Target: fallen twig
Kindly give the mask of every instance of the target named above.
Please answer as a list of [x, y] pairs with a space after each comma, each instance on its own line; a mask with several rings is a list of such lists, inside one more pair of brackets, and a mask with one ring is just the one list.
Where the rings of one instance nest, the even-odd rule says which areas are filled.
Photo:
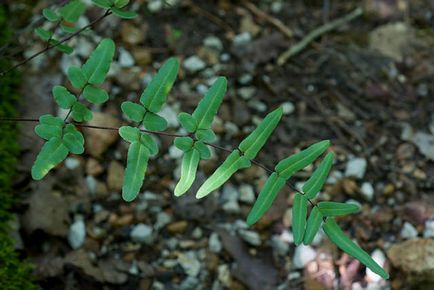
[[279, 56], [277, 63], [279, 65], [283, 65], [291, 57], [299, 53], [310, 43], [317, 38], [324, 34], [337, 28], [342, 26], [347, 23], [362, 15], [364, 11], [360, 8], [357, 8], [352, 12], [340, 18], [336, 19], [321, 26], [315, 29], [308, 34], [300, 41], [295, 44]]

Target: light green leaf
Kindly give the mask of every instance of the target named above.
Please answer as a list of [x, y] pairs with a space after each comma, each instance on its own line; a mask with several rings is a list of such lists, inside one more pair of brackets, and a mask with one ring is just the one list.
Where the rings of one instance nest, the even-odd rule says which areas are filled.
[[187, 130], [187, 132], [191, 133], [195, 132], [195, 131], [197, 127], [197, 122], [195, 118], [191, 115], [187, 113], [183, 112], [182, 112], [178, 114], [178, 119], [182, 127]]
[[123, 127], [119, 128], [119, 135], [126, 141], [131, 143], [134, 142], [139, 142], [141, 134], [139, 129], [137, 128], [132, 127], [128, 126], [121, 126]]
[[78, 0], [72, 0], [64, 6], [59, 9], [59, 14], [67, 21], [72, 23], [76, 22], [86, 9], [86, 5], [80, 1]]
[[83, 73], [81, 69], [75, 66], [70, 66], [67, 73], [68, 78], [71, 83], [74, 87], [78, 89], [82, 89], [86, 84], [86, 77]]
[[334, 154], [331, 152], [329, 152], [317, 168], [303, 186], [303, 191], [308, 199], [314, 198], [321, 189], [325, 182], [330, 170], [333, 163]]
[[53, 116], [49, 114], [44, 115], [40, 116], [39, 120], [41, 124], [51, 125], [61, 127], [63, 127], [64, 123], [64, 122], [61, 118]]
[[31, 172], [33, 180], [41, 180], [49, 171], [55, 167], [65, 159], [68, 155], [68, 151], [67, 147], [63, 144], [61, 139], [57, 137], [53, 137], [48, 141], [44, 144], [40, 151], [32, 168]]
[[77, 100], [75, 96], [71, 93], [64, 87], [62, 86], [57, 85], [53, 87], [52, 92], [53, 95], [56, 102], [60, 107], [64, 109], [68, 109], [72, 107]]
[[367, 253], [346, 236], [345, 234], [339, 227], [334, 219], [335, 218], [327, 218], [327, 219], [323, 226], [324, 231], [329, 238], [334, 243], [342, 250], [359, 261], [366, 266], [372, 271], [380, 276], [385, 279], [389, 279], [389, 274], [379, 265], [372, 259], [368, 253]]
[[212, 130], [213, 129], [198, 129], [197, 131], [196, 129], [195, 137], [200, 140], [206, 142], [211, 142], [215, 140], [216, 139], [216, 135], [215, 134]]
[[84, 87], [83, 95], [85, 99], [94, 104], [101, 104], [105, 102], [109, 99], [108, 93], [103, 89], [96, 87], [92, 85], [86, 85], [85, 89]]
[[142, 94], [140, 98], [140, 102], [150, 111], [156, 113], [160, 111], [162, 106], [165, 102], [166, 98], [174, 83], [175, 82], [179, 67], [179, 61], [175, 58], [170, 58], [163, 64], [157, 73], [146, 88]]
[[248, 135], [240, 144], [238, 148], [243, 152], [246, 157], [250, 159], [250, 160], [254, 158], [270, 136], [280, 120], [283, 111], [281, 107], [268, 114], [264, 119], [253, 132]]
[[273, 172], [267, 180], [260, 193], [256, 201], [247, 218], [247, 224], [252, 225], [258, 221], [266, 212], [271, 206], [278, 193], [285, 184], [286, 180], [279, 177], [277, 173]]
[[186, 192], [190, 188], [193, 183], [195, 179], [198, 166], [200, 159], [200, 155], [199, 151], [195, 149], [191, 149], [185, 153], [182, 160], [181, 169], [181, 177], [178, 183], [175, 188], [174, 192], [175, 196], [180, 196]]
[[107, 0], [92, 0], [93, 4], [94, 4], [99, 7], [101, 8], [105, 8], [107, 9], [111, 8], [111, 7], [113, 3], [113, 1]]
[[323, 220], [323, 217], [321, 213], [318, 208], [318, 207], [314, 206], [307, 221], [305, 234], [304, 235], [303, 242], [305, 245], [309, 245], [313, 240], [319, 229]]
[[275, 170], [281, 176], [287, 179], [293, 175], [293, 174], [309, 165], [325, 151], [329, 147], [330, 141], [328, 140], [324, 140], [314, 144], [310, 146], [306, 149], [285, 159], [282, 160], [276, 165]]
[[137, 17], [139, 15], [136, 12], [132, 11], [127, 11], [119, 9], [120, 8], [113, 7], [112, 10], [113, 14], [123, 19], [133, 19]]
[[141, 133], [140, 142], [149, 149], [150, 155], [153, 156], [154, 156], [159, 153], [158, 152], [159, 150], [158, 145], [155, 141], [149, 134], [145, 133]]
[[179, 149], [185, 152], [189, 150], [193, 147], [194, 140], [192, 138], [188, 137], [176, 137], [174, 141], [175, 146]]
[[60, 126], [50, 125], [44, 124], [40, 124], [36, 126], [34, 130], [37, 135], [42, 138], [46, 140], [48, 140], [54, 137], [56, 137], [60, 138], [62, 135], [62, 127]]
[[86, 62], [82, 67], [82, 71], [86, 77], [87, 82], [91, 84], [98, 85], [103, 83], [106, 76], [108, 72], [114, 55], [115, 49], [115, 45], [112, 39], [103, 39], [92, 53]]
[[135, 122], [142, 122], [145, 114], [146, 110], [142, 105], [128, 101], [126, 101], [122, 103], [121, 108], [123, 113], [131, 120]]
[[64, 134], [71, 134], [75, 136], [75, 140], [76, 138], [83, 146], [85, 141], [82, 133], [78, 130], [77, 129], [73, 124], [67, 124], [65, 128], [64, 129]]
[[76, 101], [72, 107], [72, 118], [77, 122], [86, 122], [91, 120], [93, 116], [92, 112], [84, 105]]
[[60, 26], [63, 31], [67, 33], [73, 33], [77, 32], [80, 28], [72, 25], [68, 25], [62, 24]]
[[299, 245], [302, 243], [306, 225], [307, 209], [308, 205], [308, 201], [302, 194], [296, 193], [293, 204], [292, 211], [292, 225], [294, 240], [295, 245]]
[[202, 185], [199, 189], [196, 195], [196, 198], [202, 198], [206, 196], [210, 193], [218, 188], [223, 184], [237, 171], [244, 168], [250, 167], [250, 160], [243, 156], [240, 156], [240, 152], [238, 150], [234, 150], [227, 158], [208, 179]]
[[200, 141], [196, 141], [194, 145], [194, 148], [199, 151], [200, 155], [200, 159], [206, 160], [210, 158], [211, 158], [211, 152], [208, 147], [207, 145]]
[[145, 146], [139, 142], [132, 142], [129, 148], [128, 153], [127, 160], [127, 164], [125, 172], [123, 185], [122, 192], [122, 198], [126, 201], [130, 201], [134, 200], [137, 196], [142, 186], [150, 154], [149, 149]]
[[80, 140], [81, 139], [78, 139], [76, 135], [70, 133], [66, 133], [63, 137], [63, 142], [70, 152], [74, 154], [82, 154], [84, 151], [84, 147]]
[[204, 97], [199, 103], [192, 115], [197, 121], [197, 129], [210, 129], [213, 119], [217, 112], [221, 104], [227, 89], [227, 81], [225, 77], [219, 77], [213, 84], [207, 92]]
[[47, 41], [52, 37], [53, 33], [42, 28], [37, 28], [36, 27], [35, 32], [42, 40]]
[[60, 18], [52, 9], [46, 8], [42, 11], [43, 16], [49, 21], [53, 22], [59, 20]]
[[167, 121], [162, 117], [152, 112], [146, 112], [144, 117], [143, 120], [143, 124], [145, 128], [151, 131], [164, 131], [167, 127]]
[[356, 204], [350, 203], [328, 202], [323, 202], [317, 203], [320, 211], [322, 215], [327, 216], [335, 216], [349, 214], [356, 213], [360, 211], [360, 207]]
[[114, 2], [114, 6], [118, 8], [122, 8], [126, 6], [127, 4], [128, 6], [129, 0], [115, 0]]

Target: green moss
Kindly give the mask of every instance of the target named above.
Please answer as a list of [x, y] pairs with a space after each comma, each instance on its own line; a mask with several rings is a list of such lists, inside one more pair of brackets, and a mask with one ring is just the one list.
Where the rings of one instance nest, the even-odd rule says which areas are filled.
[[[0, 289], [17, 290], [38, 289], [31, 281], [31, 268], [29, 264], [20, 260], [14, 249], [14, 243], [10, 235], [9, 222], [12, 216], [9, 211], [14, 202], [11, 192], [11, 181], [15, 172], [17, 157], [19, 153], [19, 149], [17, 143], [17, 129], [15, 124], [8, 124], [2, 123], [0, 126], [0, 157], [2, 170], [0, 172]], [[21, 80], [20, 76], [16, 71], [0, 78], [0, 117], [14, 117], [17, 115], [16, 108], [19, 96], [17, 92]], [[0, 7], [0, 47], [9, 39], [11, 32], [6, 21], [6, 12], [3, 7]], [[6, 59], [0, 59], [0, 66], [3, 70], [11, 65]]]

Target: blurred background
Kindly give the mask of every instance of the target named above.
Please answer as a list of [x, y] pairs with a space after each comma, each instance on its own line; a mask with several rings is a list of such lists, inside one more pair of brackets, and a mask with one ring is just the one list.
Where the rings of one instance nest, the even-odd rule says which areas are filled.
[[[255, 166], [239, 172], [218, 191], [201, 200], [194, 199], [195, 191], [225, 158], [227, 153], [215, 150], [212, 160], [202, 161], [194, 187], [180, 199], [173, 196], [173, 189], [179, 177], [181, 152], [174, 147], [172, 138], [159, 136], [160, 154], [150, 161], [141, 195], [129, 204], [120, 199], [128, 144], [111, 131], [83, 129], [86, 139], [85, 155], [71, 156], [41, 182], [31, 181], [29, 171], [42, 142], [33, 132], [34, 123], [21, 123], [18, 139], [20, 150], [13, 190], [20, 199], [13, 208], [15, 248], [33, 263], [36, 283], [44, 289], [418, 289], [434, 289], [434, 46], [434, 2], [429, 0], [299, 1], [268, 0], [248, 1], [136, 0], [129, 6], [140, 15], [135, 20], [124, 20], [110, 16], [68, 43], [76, 49], [70, 56], [53, 50], [35, 59], [22, 69], [18, 111], [23, 118], [35, 118], [48, 113], [64, 116], [65, 111], [58, 111], [51, 95], [51, 87], [61, 83], [71, 88], [64, 74], [70, 65], [81, 65], [103, 36], [115, 39], [117, 50], [105, 87], [110, 93], [110, 100], [103, 106], [93, 106], [93, 125], [118, 127], [125, 123], [119, 105], [126, 100], [136, 101], [162, 62], [172, 55], [181, 59], [180, 75], [161, 114], [169, 121], [169, 132], [179, 132], [178, 112], [191, 112], [217, 76], [228, 77], [228, 91], [213, 126], [219, 137], [217, 145], [233, 149], [268, 112], [281, 105], [285, 111], [282, 120], [256, 160], [271, 168], [280, 160], [321, 139], [330, 139], [337, 159], [319, 199], [359, 203], [363, 210], [358, 214], [337, 219], [342, 228], [392, 274], [386, 282], [340, 250], [320, 232], [311, 246], [294, 246], [291, 230], [291, 210], [294, 193], [287, 188], [281, 191], [270, 210], [255, 226], [247, 227], [245, 219], [268, 175], [262, 168]], [[18, 1], [1, 1], [12, 30], [12, 42], [2, 49], [2, 57], [18, 61], [45, 47], [31, 32], [39, 25], [49, 28], [41, 16], [42, 8], [59, 6], [61, 1]], [[364, 9], [362, 15], [340, 23], [311, 41], [289, 58], [281, 57], [316, 29], [353, 13], [356, 8]], [[78, 21], [82, 27], [105, 12], [93, 6]], [[310, 175], [314, 167], [310, 166], [290, 180], [298, 187]]]

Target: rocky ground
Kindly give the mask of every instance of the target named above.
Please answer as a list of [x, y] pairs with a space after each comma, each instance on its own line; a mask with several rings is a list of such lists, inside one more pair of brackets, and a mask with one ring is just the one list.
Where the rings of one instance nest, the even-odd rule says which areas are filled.
[[[234, 148], [266, 113], [281, 104], [286, 112], [275, 133], [258, 156], [258, 160], [270, 167], [279, 160], [320, 139], [330, 139], [337, 159], [320, 199], [358, 202], [362, 208], [361, 214], [339, 219], [339, 225], [391, 273], [390, 281], [384, 281], [347, 255], [341, 252], [320, 233], [311, 246], [294, 246], [290, 227], [293, 192], [283, 190], [266, 216], [255, 226], [248, 228], [245, 218], [268, 174], [256, 166], [238, 173], [219, 191], [202, 200], [194, 199], [195, 190], [225, 158], [226, 153], [215, 151], [212, 159], [202, 163], [195, 185], [184, 197], [173, 197], [173, 189], [179, 176], [180, 152], [173, 145], [171, 138], [159, 137], [160, 154], [150, 162], [142, 194], [133, 203], [125, 203], [120, 198], [127, 146], [117, 135], [110, 131], [86, 130], [86, 153], [82, 156], [73, 156], [41, 182], [30, 181], [29, 170], [42, 142], [32, 132], [34, 124], [23, 124], [21, 140], [23, 151], [16, 186], [24, 201], [17, 208], [16, 236], [18, 249], [35, 263], [35, 275], [43, 289], [365, 289], [433, 289], [434, 265], [434, 56], [434, 4], [430, 1], [283, 1], [277, 0], [249, 1], [135, 1], [132, 7], [141, 15], [132, 22], [109, 16], [92, 31], [70, 41], [77, 48], [70, 57], [53, 51], [37, 59], [26, 69], [23, 93], [22, 117], [35, 117], [47, 113], [65, 115], [65, 111], [56, 111], [50, 92], [53, 85], [67, 83], [65, 72], [69, 65], [82, 63], [103, 36], [116, 39], [117, 53], [106, 85], [111, 97], [106, 106], [92, 108], [95, 114], [91, 124], [117, 127], [124, 123], [119, 106], [125, 100], [136, 100], [162, 61], [174, 55], [183, 60], [180, 75], [163, 111], [172, 132], [180, 130], [176, 115], [182, 111], [191, 112], [216, 76], [225, 75], [229, 81], [229, 89], [214, 125], [221, 147]], [[358, 5], [366, 10], [364, 15], [324, 35], [282, 64], [277, 62], [280, 55], [317, 27], [352, 12]], [[43, 47], [24, 31], [19, 38], [27, 55]], [[79, 22], [84, 25], [102, 12], [92, 8]], [[298, 185], [310, 175], [312, 168], [308, 168], [291, 180]], [[40, 0], [32, 9], [37, 16], [48, 3]]]

